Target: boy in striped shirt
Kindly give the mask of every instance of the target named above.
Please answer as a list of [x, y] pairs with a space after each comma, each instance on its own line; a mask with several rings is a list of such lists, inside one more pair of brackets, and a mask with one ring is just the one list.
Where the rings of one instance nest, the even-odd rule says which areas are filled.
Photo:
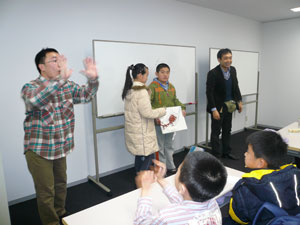
[[[225, 168], [221, 162], [216, 158], [208, 153], [197, 151], [188, 154], [183, 162], [179, 167], [175, 177], [175, 184], [176, 188], [168, 183], [164, 178], [166, 171], [166, 165], [156, 160], [154, 162], [156, 166], [154, 171], [144, 171], [139, 174], [136, 179], [138, 187], [141, 187], [141, 196], [138, 201], [138, 205], [134, 223], [135, 225], [140, 224], [154, 225], [163, 224], [177, 224], [175, 225], [190, 224], [217, 225], [222, 224], [222, 216], [218, 204], [213, 198], [219, 194], [223, 189], [226, 183], [227, 177], [227, 173]], [[169, 206], [159, 211], [159, 215], [152, 215], [152, 200], [149, 195], [151, 184], [156, 181], [157, 181], [163, 189], [164, 194], [167, 196], [171, 203]]]

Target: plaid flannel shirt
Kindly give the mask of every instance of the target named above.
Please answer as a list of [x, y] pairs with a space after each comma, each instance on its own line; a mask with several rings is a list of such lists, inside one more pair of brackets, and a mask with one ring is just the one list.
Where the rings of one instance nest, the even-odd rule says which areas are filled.
[[75, 121], [73, 105], [74, 104], [90, 102], [97, 91], [99, 83], [98, 80], [89, 80], [87, 85], [80, 86], [72, 81], [58, 80], [46, 80], [44, 77], [40, 76], [38, 78], [24, 85], [21, 92], [21, 95], [24, 100], [26, 109], [26, 117], [24, 123], [24, 129], [25, 133], [24, 142], [24, 153], [30, 150], [47, 159], [52, 160], [64, 157], [73, 150], [74, 144], [74, 129]]

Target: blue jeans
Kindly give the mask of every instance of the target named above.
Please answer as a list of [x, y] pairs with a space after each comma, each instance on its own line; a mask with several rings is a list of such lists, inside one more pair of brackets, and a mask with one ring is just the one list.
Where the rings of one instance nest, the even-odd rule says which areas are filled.
[[137, 173], [143, 170], [149, 170], [150, 166], [153, 165], [152, 159], [153, 161], [155, 154], [153, 154], [155, 153], [151, 154], [147, 156], [142, 156], [136, 155], [135, 158], [135, 168]]

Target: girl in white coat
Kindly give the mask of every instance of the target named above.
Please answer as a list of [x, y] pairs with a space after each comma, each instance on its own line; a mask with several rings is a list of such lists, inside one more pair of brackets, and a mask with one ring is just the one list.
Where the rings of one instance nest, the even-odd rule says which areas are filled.
[[145, 84], [149, 74], [148, 68], [144, 64], [140, 63], [138, 64], [129, 66], [127, 70], [125, 83], [122, 95], [122, 99], [125, 100], [124, 108], [125, 122], [125, 138], [126, 146], [129, 152], [135, 155], [135, 166], [136, 172], [143, 170], [148, 170], [154, 158], [154, 153], [159, 150], [155, 130], [154, 119], [165, 115], [166, 111], [165, 108], [152, 109], [149, 90]]

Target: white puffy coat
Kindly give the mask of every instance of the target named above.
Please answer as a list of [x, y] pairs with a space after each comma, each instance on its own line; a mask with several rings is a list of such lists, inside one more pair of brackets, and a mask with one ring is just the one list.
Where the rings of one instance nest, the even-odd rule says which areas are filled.
[[166, 113], [165, 108], [152, 109], [150, 100], [150, 96], [144, 84], [140, 82], [134, 81], [132, 88], [127, 93], [125, 100], [124, 110], [125, 120], [125, 139], [127, 150], [134, 155], [138, 155], [147, 156], [159, 150], [157, 142], [156, 132], [155, 130], [154, 119], [165, 115]]

